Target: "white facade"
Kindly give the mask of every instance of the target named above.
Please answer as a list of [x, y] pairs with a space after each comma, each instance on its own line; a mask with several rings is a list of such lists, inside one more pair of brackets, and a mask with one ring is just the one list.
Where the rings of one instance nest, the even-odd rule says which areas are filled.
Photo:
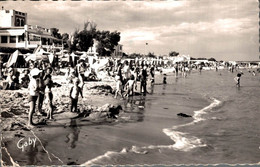
[[113, 55], [113, 56], [118, 57], [122, 57], [123, 55], [123, 45], [119, 44], [116, 46], [115, 45], [115, 49]]
[[93, 46], [88, 49], [87, 54], [89, 56], [98, 56], [97, 48], [98, 42], [98, 41], [94, 39], [94, 43]]
[[35, 48], [39, 45], [43, 45], [41, 46], [46, 47], [53, 43], [53, 39], [55, 39], [51, 34], [50, 30], [48, 29], [37, 26], [26, 25], [23, 27], [17, 27], [1, 28], [0, 26], [0, 46], [5, 47], [24, 48]]
[[2, 10], [4, 9], [0, 10], [0, 27], [16, 27], [20, 26], [22, 27], [27, 24], [27, 13], [20, 12], [15, 10]]
[[3, 47], [24, 48], [35, 48], [39, 45], [43, 45], [41, 46], [49, 48], [53, 43], [53, 40], [58, 40], [52, 36], [51, 33], [50, 29], [45, 28], [38, 26], [27, 25], [27, 14], [13, 10], [1, 10], [0, 13], [0, 46]]

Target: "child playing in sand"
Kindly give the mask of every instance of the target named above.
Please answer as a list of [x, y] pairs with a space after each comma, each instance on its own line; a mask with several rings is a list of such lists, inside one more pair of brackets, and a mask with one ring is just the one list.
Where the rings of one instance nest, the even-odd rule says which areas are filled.
[[83, 99], [82, 91], [80, 87], [79, 86], [80, 80], [77, 78], [76, 78], [73, 80], [74, 84], [70, 91], [71, 106], [70, 110], [72, 113], [74, 108], [74, 112], [77, 112], [77, 106], [79, 93]]
[[117, 98], [118, 94], [123, 98], [122, 91], [123, 93], [123, 87], [122, 83], [120, 79], [120, 77], [118, 74], [115, 78], [116, 82], [116, 90], [114, 98]]
[[126, 86], [127, 90], [126, 95], [125, 93], [125, 97], [129, 97], [129, 95], [134, 95], [134, 89], [133, 91], [135, 85], [135, 90], [137, 90], [137, 85], [136, 84], [134, 75], [131, 75], [130, 80], [128, 80], [125, 86]]
[[240, 81], [241, 73], [239, 73], [238, 72], [237, 77], [234, 78], [235, 82], [236, 82], [236, 86], [239, 87], [240, 87]]

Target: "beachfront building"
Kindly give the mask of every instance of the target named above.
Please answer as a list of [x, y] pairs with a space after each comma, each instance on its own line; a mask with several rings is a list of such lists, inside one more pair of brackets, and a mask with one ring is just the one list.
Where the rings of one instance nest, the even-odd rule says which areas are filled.
[[94, 57], [98, 56], [97, 48], [98, 44], [98, 41], [94, 39], [94, 41], [93, 46], [89, 48], [87, 52], [87, 56], [96, 56]]
[[50, 30], [50, 29], [45, 28], [35, 25], [37, 26], [28, 25], [27, 22], [27, 13], [20, 12], [15, 10], [4, 10], [3, 7], [0, 13], [0, 47], [22, 48], [26, 48], [33, 49], [37, 47], [38, 45], [42, 45], [44, 47], [48, 47], [53, 44], [53, 40], [59, 40], [55, 38], [50, 34], [52, 34]]
[[112, 55], [112, 56], [117, 57], [122, 57], [123, 55], [123, 45], [122, 44], [119, 44], [113, 48], [115, 49], [113, 54]]
[[[89, 48], [87, 52], [86, 51], [87, 56], [95, 56], [95, 57], [99, 55], [97, 51], [98, 44], [99, 42], [95, 39], [94, 38], [94, 43], [92, 47]], [[123, 55], [123, 45], [119, 44], [113, 48], [115, 49], [114, 52], [112, 54], [113, 57], [122, 57]]]

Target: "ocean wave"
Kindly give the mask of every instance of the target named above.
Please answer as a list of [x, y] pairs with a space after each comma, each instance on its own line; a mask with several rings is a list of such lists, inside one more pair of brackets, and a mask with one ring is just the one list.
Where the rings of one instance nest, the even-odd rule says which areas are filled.
[[107, 159], [120, 154], [125, 154], [128, 152], [130, 152], [138, 154], [147, 154], [149, 149], [163, 149], [163, 148], [176, 150], [181, 151], [189, 151], [192, 149], [199, 147], [206, 147], [207, 145], [203, 143], [200, 139], [194, 136], [189, 136], [189, 134], [187, 133], [182, 132], [175, 130], [181, 127], [188, 126], [195, 124], [206, 119], [201, 116], [208, 113], [206, 112], [210, 110], [211, 110], [221, 104], [221, 101], [218, 100], [214, 98], [210, 98], [214, 101], [211, 104], [198, 111], [194, 111], [194, 115], [193, 116], [194, 120], [192, 122], [185, 124], [173, 126], [172, 128], [166, 128], [162, 131], [174, 141], [174, 144], [170, 145], [153, 145], [140, 147], [136, 146], [132, 146], [132, 148], [130, 149], [124, 148], [119, 152], [112, 151], [108, 151], [103, 155], [97, 157], [82, 164], [81, 166], [85, 166], [92, 165], [101, 160], [105, 158]]
[[214, 98], [210, 98], [214, 101], [211, 104], [198, 111], [194, 111], [194, 115], [193, 116], [194, 120], [192, 122], [185, 124], [174, 126], [172, 128], [164, 129], [163, 130], [164, 133], [172, 139], [175, 143], [176, 144], [173, 144], [171, 148], [182, 151], [188, 151], [194, 148], [199, 147], [204, 147], [208, 145], [202, 143], [201, 139], [198, 138], [194, 136], [189, 136], [187, 135], [189, 134], [177, 131], [176, 130], [176, 129], [181, 127], [188, 126], [195, 124], [206, 119], [201, 116], [207, 113], [207, 111], [209, 111], [218, 106], [218, 105], [222, 102]]
[[128, 152], [127, 148], [123, 148], [120, 152], [112, 151], [108, 151], [104, 154], [90, 160], [80, 165], [81, 166], [89, 166], [95, 164], [95, 162], [101, 161], [101, 160], [105, 159], [109, 159], [113, 156], [121, 154], [126, 154]]

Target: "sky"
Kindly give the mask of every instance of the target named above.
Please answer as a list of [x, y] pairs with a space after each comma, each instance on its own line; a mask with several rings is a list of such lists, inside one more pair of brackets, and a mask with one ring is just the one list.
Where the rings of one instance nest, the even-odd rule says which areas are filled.
[[167, 55], [172, 51], [178, 52], [182, 55], [188, 55], [195, 58], [203, 57], [208, 58], [212, 57], [219, 61], [222, 60], [226, 61], [230, 60], [241, 61], [260, 61], [259, 46], [259, 18], [258, 13], [259, 9], [257, 0], [204, 0], [177, 0], [175, 1], [37, 1], [2, 1], [1, 4], [6, 9], [13, 9], [27, 13], [27, 23], [31, 25], [38, 25], [47, 28], [57, 27], [61, 33], [67, 33], [71, 34], [77, 29], [83, 29], [84, 22], [88, 21], [92, 21], [96, 23], [99, 30], [119, 31], [121, 34], [121, 39], [119, 43], [123, 45], [123, 51], [128, 54], [135, 53], [140, 53], [142, 54], [150, 52], [156, 55]]

